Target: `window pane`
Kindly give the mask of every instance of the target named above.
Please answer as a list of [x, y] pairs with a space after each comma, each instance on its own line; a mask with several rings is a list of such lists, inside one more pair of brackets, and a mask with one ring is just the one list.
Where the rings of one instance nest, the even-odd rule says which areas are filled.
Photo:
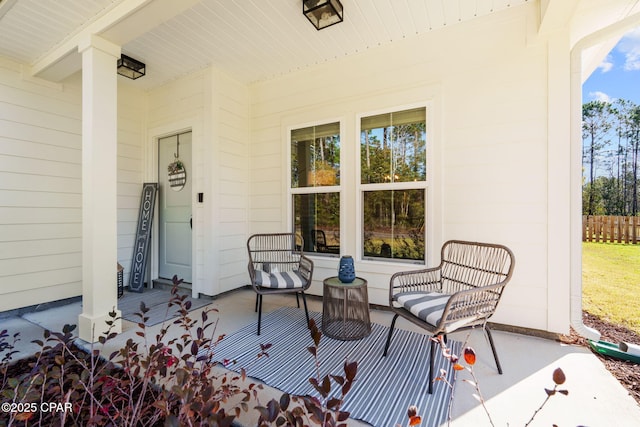
[[415, 109], [366, 117], [361, 118], [361, 183], [379, 183], [421, 181], [426, 181], [426, 109], [422, 107]]
[[364, 239], [363, 256], [385, 258], [389, 259], [418, 260], [423, 261], [425, 256], [425, 239], [424, 230], [425, 208], [425, 189], [408, 190], [368, 191], [364, 192]]
[[291, 135], [291, 188], [325, 186], [332, 186], [339, 185], [340, 159], [340, 124], [334, 123], [292, 130]]
[[331, 193], [297, 194], [293, 195], [294, 223], [294, 231], [304, 237], [305, 252], [310, 252], [332, 254], [340, 254], [340, 193], [336, 192]]

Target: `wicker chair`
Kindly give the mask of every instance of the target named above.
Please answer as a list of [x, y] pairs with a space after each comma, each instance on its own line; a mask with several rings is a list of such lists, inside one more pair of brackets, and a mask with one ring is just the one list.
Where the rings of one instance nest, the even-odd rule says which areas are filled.
[[[398, 315], [431, 332], [435, 338], [458, 330], [479, 326], [483, 328], [489, 340], [498, 371], [502, 375], [502, 371], [487, 321], [494, 313], [505, 286], [511, 278], [515, 262], [514, 254], [507, 247], [500, 245], [452, 240], [445, 243], [442, 248], [440, 266], [433, 268], [396, 273], [390, 278], [389, 299], [390, 308], [395, 314], [391, 323], [384, 351], [386, 358]], [[430, 346], [429, 392], [432, 393], [433, 383], [434, 358], [437, 343], [431, 339]]]
[[311, 285], [313, 270], [313, 262], [301, 253], [304, 246], [302, 237], [293, 233], [276, 233], [272, 234], [255, 234], [248, 239], [247, 246], [249, 258], [248, 269], [252, 287], [257, 294], [256, 307], [258, 314], [258, 323], [257, 334], [260, 335], [261, 327], [262, 301], [263, 296], [269, 294], [295, 293], [297, 297], [300, 293], [303, 298], [305, 311], [308, 324], [309, 320], [305, 292]]

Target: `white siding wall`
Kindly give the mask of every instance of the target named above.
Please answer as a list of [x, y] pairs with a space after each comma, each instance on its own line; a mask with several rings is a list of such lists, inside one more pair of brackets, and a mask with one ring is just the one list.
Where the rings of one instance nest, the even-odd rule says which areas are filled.
[[[198, 192], [209, 193], [208, 186], [204, 180], [205, 171], [208, 166], [206, 141], [210, 138], [210, 127], [205, 120], [206, 115], [210, 108], [207, 94], [211, 91], [210, 77], [208, 72], [202, 70], [163, 86], [149, 93], [148, 127], [148, 136], [145, 150], [147, 161], [145, 171], [146, 180], [157, 183], [158, 175], [157, 139], [161, 137], [188, 130], [192, 130], [192, 163], [194, 171], [188, 171], [188, 177], [192, 180], [192, 216], [193, 222], [192, 245], [192, 256], [194, 272], [192, 279], [194, 293], [203, 292], [204, 280], [204, 248], [207, 222], [204, 215], [204, 204], [196, 204], [196, 196]], [[157, 261], [158, 247], [158, 216], [156, 212], [154, 223], [155, 234], [152, 239], [151, 258], [153, 259], [151, 271], [152, 278], [158, 277]]]
[[[244, 246], [247, 234], [247, 205], [248, 181], [247, 177], [248, 123], [249, 105], [248, 88], [230, 77], [209, 67], [150, 92], [148, 153], [154, 153], [156, 137], [191, 128], [193, 132], [192, 141], [194, 172], [193, 198], [194, 268], [193, 292], [213, 295], [242, 285], [242, 278], [246, 273], [246, 256]], [[157, 179], [157, 157], [151, 156], [147, 164], [147, 179]], [[203, 204], [197, 201], [197, 193], [203, 193]]]
[[[194, 292], [212, 295], [247, 284], [245, 240], [250, 233], [289, 230], [287, 133], [291, 126], [340, 120], [342, 124], [342, 202], [343, 254], [359, 254], [358, 198], [356, 168], [359, 138], [356, 134], [357, 114], [421, 103], [427, 103], [432, 176], [428, 192], [428, 263], [437, 263], [440, 243], [453, 238], [504, 243], [516, 253], [516, 274], [494, 320], [515, 325], [564, 332], [569, 305], [569, 283], [549, 275], [548, 247], [561, 247], [549, 232], [548, 147], [569, 141], [551, 141], [548, 120], [549, 63], [547, 42], [535, 37], [536, 9], [535, 3], [407, 41], [399, 42], [248, 87], [215, 69], [202, 70], [146, 94], [129, 85], [119, 86], [118, 179], [118, 259], [128, 276], [142, 182], [157, 180], [157, 137], [189, 129], [193, 131]], [[81, 88], [79, 75], [60, 85], [21, 77], [19, 64], [0, 58], [0, 297], [0, 311], [78, 295], [81, 291]], [[386, 304], [389, 275], [407, 265], [357, 261], [357, 273], [369, 281], [371, 303]], [[313, 292], [320, 295], [322, 279], [335, 274], [338, 259], [317, 258]], [[197, 193], [204, 193], [204, 203], [197, 203]]]
[[[81, 181], [81, 74], [76, 74], [60, 85], [41, 80], [22, 76], [20, 65], [0, 57], [0, 311], [8, 310], [80, 295], [82, 271], [81, 237], [82, 204]], [[130, 263], [142, 174], [142, 153], [146, 104], [146, 94], [127, 87], [119, 87], [118, 178], [118, 260], [127, 269]]]
[[80, 88], [77, 84], [62, 86], [34, 79], [23, 79], [19, 64], [0, 58], [0, 311], [78, 295], [81, 291], [81, 126]]
[[[246, 253], [248, 195], [248, 138], [249, 92], [246, 86], [213, 69], [200, 71], [147, 94], [136, 89], [134, 84], [120, 84], [118, 92], [118, 262], [124, 266], [124, 284], [128, 284], [142, 182], [157, 180], [156, 140], [158, 133], [167, 134], [187, 129], [193, 130], [194, 184], [194, 292], [213, 295], [246, 283]], [[81, 74], [74, 76], [60, 85], [32, 78], [23, 79], [20, 64], [0, 58], [0, 296], [0, 311], [81, 295]], [[204, 203], [197, 203], [198, 192], [204, 192]]]
[[214, 136], [211, 142], [213, 149], [212, 168], [212, 183], [215, 196], [212, 218], [213, 229], [212, 239], [209, 243], [211, 248], [213, 264], [219, 266], [217, 278], [219, 285], [219, 293], [236, 288], [248, 280], [246, 244], [248, 229], [248, 193], [249, 179], [248, 175], [249, 119], [249, 91], [247, 86], [239, 83], [227, 75], [213, 70], [212, 117]]
[[[118, 85], [118, 155], [117, 164], [118, 170], [117, 195], [118, 212], [118, 261], [124, 268], [124, 285], [128, 286], [133, 254], [133, 249], [137, 225], [144, 172], [144, 152], [146, 137], [147, 94], [135, 88], [135, 84], [127, 83]], [[119, 77], [120, 81], [124, 77]]]
[[[558, 306], [568, 314], [568, 283], [548, 283], [547, 275], [547, 215], [547, 44], [535, 38], [536, 6], [531, 5], [480, 19], [410, 41], [401, 42], [252, 86], [251, 189], [250, 232], [269, 232], [289, 229], [287, 192], [288, 166], [286, 140], [288, 127], [319, 120], [343, 119], [344, 126], [342, 135], [343, 169], [341, 177], [343, 187], [342, 224], [348, 239], [342, 242], [343, 253], [358, 255], [359, 221], [356, 206], [357, 191], [355, 174], [359, 137], [355, 134], [356, 114], [429, 100], [428, 120], [433, 127], [429, 140], [435, 176], [429, 188], [430, 198], [430, 263], [438, 263], [440, 243], [452, 238], [502, 243], [514, 250], [517, 260], [514, 278], [506, 293], [494, 321], [548, 330], [547, 295], [549, 286], [566, 287], [565, 298]], [[371, 303], [386, 304], [389, 274], [408, 266], [359, 261], [356, 265], [357, 274], [368, 279]], [[313, 292], [320, 294], [322, 279], [336, 273], [337, 261], [317, 258]]]

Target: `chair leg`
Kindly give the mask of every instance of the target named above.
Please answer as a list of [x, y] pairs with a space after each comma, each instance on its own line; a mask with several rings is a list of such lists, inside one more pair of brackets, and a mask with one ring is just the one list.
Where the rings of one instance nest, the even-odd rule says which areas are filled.
[[257, 335], [260, 335], [261, 329], [261, 324], [262, 304], [262, 295], [260, 294], [258, 294], [258, 320]]
[[296, 295], [297, 307], [300, 308], [299, 293], [296, 293]]
[[436, 346], [436, 341], [430, 338], [430, 350], [429, 348], [430, 353], [429, 358], [428, 393], [432, 395], [433, 389], [433, 382], [434, 372], [433, 374], [434, 368], [435, 362], [434, 362]]
[[302, 295], [305, 311], [307, 323], [307, 327], [309, 324], [309, 322], [310, 320], [307, 305], [306, 296], [303, 290], [301, 293]]
[[387, 357], [388, 350], [392, 336], [395, 326], [395, 324], [399, 315], [395, 314], [393, 318], [391, 323], [390, 328], [385, 346], [384, 350], [383, 357]]
[[499, 374], [503, 373], [495, 347], [492, 335], [490, 330], [489, 327], [485, 325], [485, 332], [487, 335], [493, 354]]
[[255, 311], [256, 312], [258, 311], [258, 307], [259, 299], [260, 294], [256, 293]]

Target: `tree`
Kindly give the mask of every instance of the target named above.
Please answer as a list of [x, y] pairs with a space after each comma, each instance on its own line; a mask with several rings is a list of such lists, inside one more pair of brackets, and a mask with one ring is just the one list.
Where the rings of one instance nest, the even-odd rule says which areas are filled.
[[[582, 114], [583, 150], [583, 163], [589, 164], [589, 185], [584, 190], [588, 189], [587, 215], [595, 215], [595, 203], [594, 184], [597, 166], [599, 160], [605, 147], [610, 144], [609, 133], [612, 126], [612, 115], [611, 104], [601, 101], [592, 101], [583, 105]], [[585, 141], [587, 145], [584, 147]]]
[[631, 183], [632, 187], [631, 214], [635, 216], [638, 212], [638, 167], [640, 148], [640, 107], [636, 106], [631, 112], [631, 126], [629, 138], [631, 153], [631, 170], [632, 178]]
[[615, 178], [616, 198], [616, 202], [614, 210], [608, 213], [615, 215], [627, 215], [628, 211], [625, 201], [625, 196], [628, 183], [626, 171], [628, 165], [627, 160], [627, 143], [631, 125], [630, 119], [632, 110], [636, 107], [634, 103], [630, 101], [622, 99], [617, 99], [612, 106], [612, 112], [615, 123], [615, 131], [618, 143], [614, 154], [614, 158], [611, 162], [610, 176]]
[[594, 215], [639, 215], [639, 196], [638, 198], [640, 166], [640, 106], [628, 100], [618, 99], [611, 104], [595, 101], [583, 105], [583, 169], [584, 173], [583, 192], [583, 214]]

